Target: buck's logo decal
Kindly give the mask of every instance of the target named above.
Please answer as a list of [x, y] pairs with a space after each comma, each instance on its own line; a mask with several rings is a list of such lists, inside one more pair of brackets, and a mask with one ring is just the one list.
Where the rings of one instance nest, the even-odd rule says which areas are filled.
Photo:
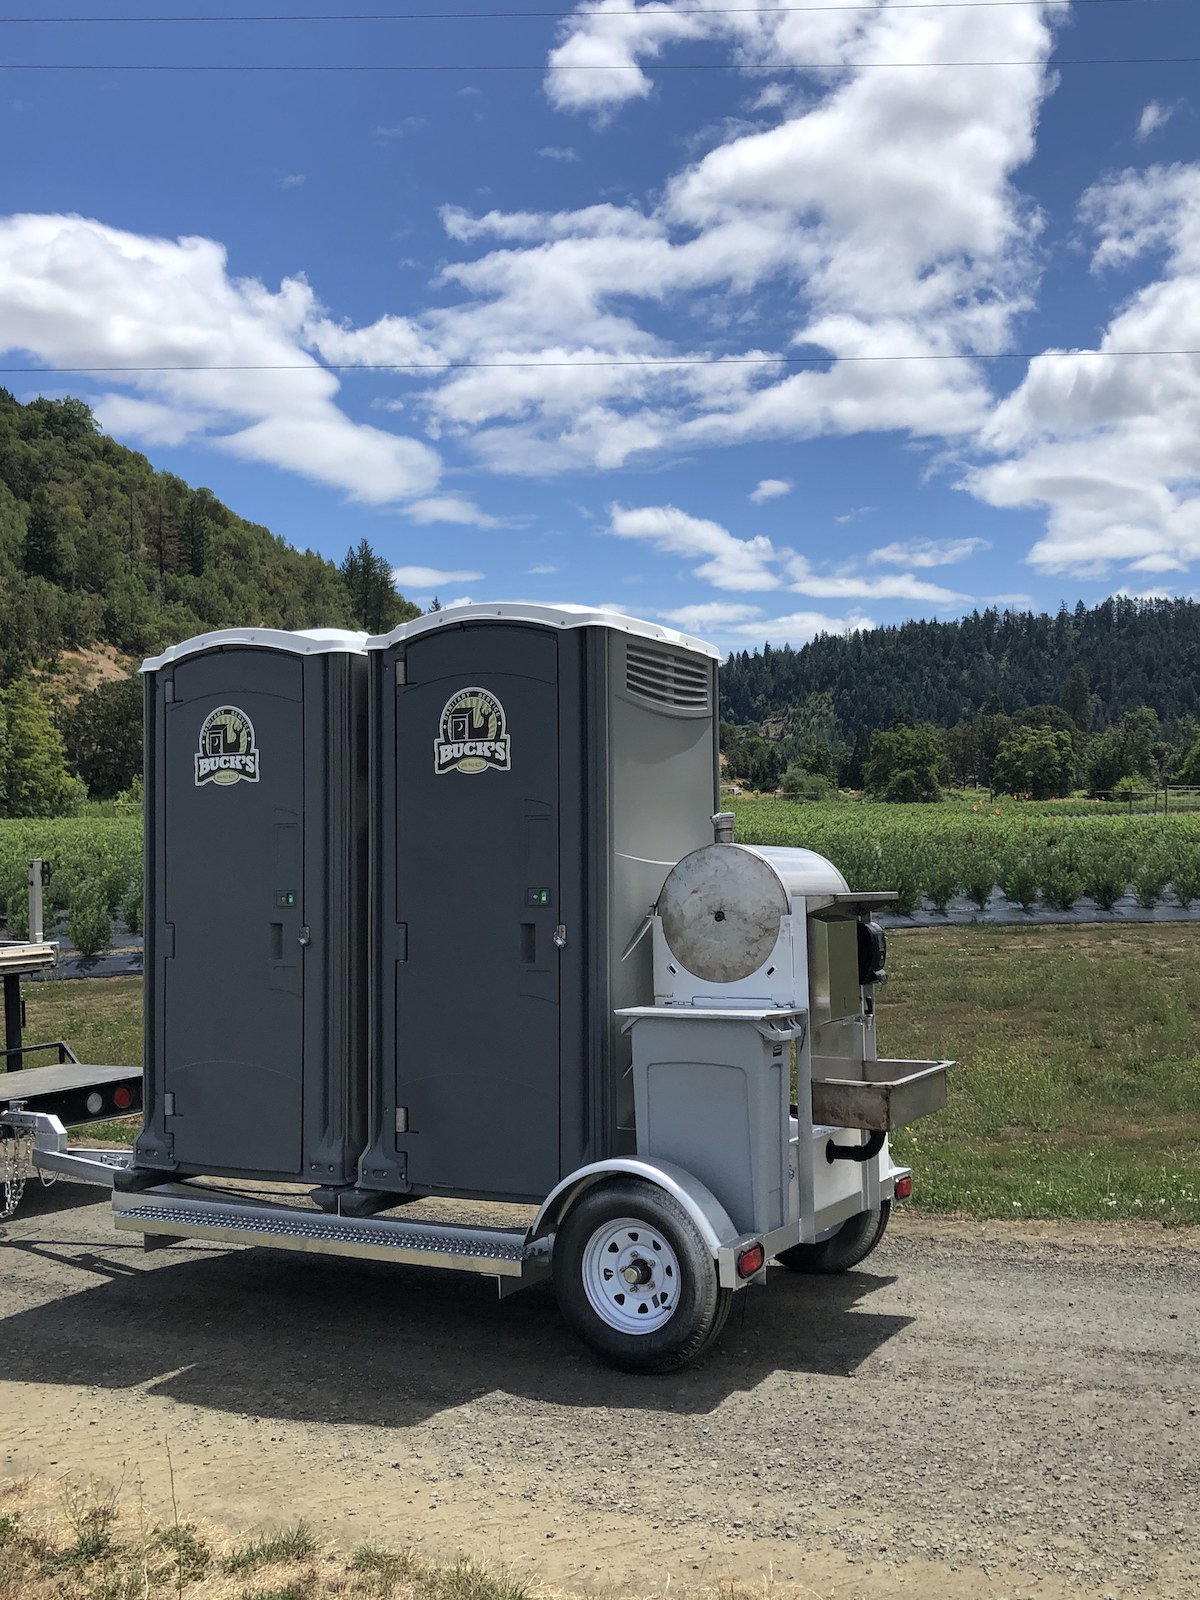
[[259, 752], [256, 746], [253, 724], [248, 716], [236, 706], [223, 705], [212, 711], [202, 724], [199, 737], [199, 747], [195, 757], [195, 784], [201, 786], [211, 782], [223, 786], [230, 786], [240, 781], [259, 782]]
[[466, 773], [477, 773], [493, 768], [504, 771], [510, 770], [510, 738], [507, 733], [504, 709], [498, 699], [487, 690], [473, 687], [460, 690], [448, 701], [441, 715], [438, 737], [434, 741], [435, 773], [440, 775], [455, 770]]

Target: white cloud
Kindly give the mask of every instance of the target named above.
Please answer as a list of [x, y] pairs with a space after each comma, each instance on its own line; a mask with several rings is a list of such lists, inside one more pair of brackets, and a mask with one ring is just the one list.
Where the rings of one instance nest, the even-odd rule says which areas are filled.
[[1147, 590], [1133, 591], [1126, 588], [1120, 588], [1114, 591], [1114, 598], [1124, 598], [1142, 601], [1167, 600], [1179, 597], [1179, 590], [1163, 587], [1158, 587]]
[[546, 146], [539, 149], [538, 154], [542, 158], [565, 163], [575, 163], [580, 159], [577, 152], [571, 147]]
[[791, 481], [774, 478], [762, 479], [748, 497], [754, 503], [758, 504], [790, 494], [794, 486]]
[[[629, 462], [738, 443], [889, 431], [911, 439], [969, 441], [994, 410], [976, 352], [1003, 349], [1032, 292], [1038, 218], [1012, 185], [1030, 155], [1052, 37], [1043, 6], [929, 12], [893, 9], [706, 11], [670, 0], [630, 11], [624, 0], [598, 0], [566, 20], [550, 60], [546, 89], [557, 106], [601, 113], [649, 93], [657, 55], [685, 41], [707, 41], [736, 64], [761, 68], [805, 59], [840, 62], [840, 72], [807, 77], [770, 127], [727, 124], [706, 153], [670, 174], [648, 206], [604, 203], [562, 212], [443, 210], [443, 226], [465, 257], [443, 268], [432, 305], [356, 328], [331, 316], [302, 278], [285, 279], [277, 291], [231, 276], [222, 249], [210, 240], [148, 240], [73, 218], [11, 219], [0, 245], [0, 341], [55, 365], [261, 365], [261, 372], [144, 375], [113, 386], [158, 409], [139, 412], [149, 439], [181, 434], [304, 473], [372, 503], [414, 502], [415, 517], [491, 525], [461, 497], [436, 494], [441, 459], [427, 441], [352, 422], [337, 402], [339, 383], [327, 365], [393, 365], [405, 371], [406, 419], [420, 419], [428, 439], [458, 441], [487, 469], [532, 475], [618, 468]], [[859, 62], [1012, 58], [1036, 63], [996, 73], [981, 96], [975, 76], [947, 67], [895, 73], [859, 70]], [[770, 562], [728, 533], [730, 569], [710, 553], [709, 568], [748, 587], [776, 584]], [[770, 344], [734, 333], [778, 300], [792, 307]], [[688, 312], [696, 312], [696, 341], [679, 336]], [[584, 70], [599, 60], [623, 63], [618, 73]], [[883, 352], [917, 360], [850, 360]], [[812, 368], [783, 358], [817, 354]], [[376, 137], [408, 131], [406, 118]]]
[[450, 494], [440, 494], [412, 502], [404, 508], [407, 516], [417, 524], [446, 523], [487, 528], [496, 526], [498, 519], [480, 509], [467, 497]]
[[674, 627], [723, 644], [727, 648], [743, 648], [747, 643], [802, 644], [819, 634], [841, 634], [875, 627], [875, 623], [856, 610], [840, 617], [813, 611], [804, 611], [768, 618], [759, 606], [709, 602], [659, 612], [657, 616]]
[[78, 216], [20, 215], [0, 219], [0, 349], [25, 352], [52, 368], [142, 368], [113, 380], [134, 393], [109, 395], [103, 403], [105, 419], [152, 442], [193, 440], [308, 477], [367, 503], [400, 501], [432, 491], [440, 476], [440, 459], [426, 443], [355, 422], [337, 406], [338, 379], [311, 354], [309, 328], [331, 328], [309, 286], [300, 278], [285, 279], [275, 292], [256, 280], [231, 278], [222, 246], [204, 238], [161, 239], [131, 234]]
[[1144, 556], [1129, 563], [1130, 571], [1143, 572], [1182, 571], [1187, 569], [1187, 563], [1177, 557], [1163, 552]]
[[841, 617], [810, 611], [799, 611], [782, 616], [756, 621], [748, 621], [722, 630], [726, 635], [733, 634], [741, 639], [757, 642], [769, 642], [775, 645], [804, 643], [820, 634], [842, 635], [874, 628], [878, 624], [864, 614], [853, 612]]
[[[608, 531], [620, 537], [643, 540], [661, 552], [679, 555], [694, 563], [693, 574], [726, 591], [765, 591], [783, 587], [818, 598], [850, 600], [864, 599], [917, 601], [940, 605], [960, 603], [969, 597], [918, 578], [912, 572], [866, 577], [843, 568], [832, 572], [816, 572], [807, 557], [788, 550], [777, 550], [765, 536], [742, 539], [711, 519], [701, 519], [670, 505], [635, 508], [614, 507]], [[711, 603], [711, 615], [730, 612], [729, 603]], [[751, 614], [760, 615], [758, 608], [750, 607]]]
[[382, 143], [402, 138], [411, 133], [420, 131], [428, 127], [428, 119], [416, 115], [403, 117], [395, 125], [377, 126], [374, 130], [374, 137]]
[[423, 566], [405, 566], [393, 569], [392, 580], [396, 586], [405, 589], [435, 589], [448, 583], [471, 582], [481, 580], [485, 575], [478, 571], [458, 571], [444, 570]]
[[149, 445], [178, 446], [204, 429], [207, 420], [204, 413], [114, 392], [99, 397], [91, 407], [102, 430], [120, 438], [135, 438]]
[[557, 567], [551, 564], [543, 563], [532, 565], [528, 570], [529, 575], [541, 576], [554, 574], [558, 571]]
[[1031, 564], [1045, 572], [1099, 579], [1122, 567], [1136, 571], [1180, 570], [1200, 558], [1200, 514], [1195, 445], [1200, 429], [1200, 368], [1191, 356], [1122, 353], [1200, 348], [1200, 165], [1177, 165], [1123, 173], [1089, 190], [1080, 213], [1096, 235], [1093, 268], [1126, 267], [1149, 256], [1159, 274], [1133, 295], [1111, 320], [1095, 351], [1048, 353], [1031, 362], [1022, 384], [996, 408], [981, 441], [996, 459], [964, 474], [963, 486], [992, 506], [1045, 509], [1047, 529], [1028, 554]]
[[[442, 287], [461, 290], [462, 301], [426, 317], [422, 325], [450, 359], [490, 364], [442, 380], [427, 402], [434, 429], [464, 436], [491, 470], [533, 473], [617, 467], [636, 457], [757, 440], [894, 430], [919, 438], [968, 439], [988, 418], [992, 400], [974, 352], [1005, 349], [1015, 317], [1031, 304], [1039, 217], [1014, 188], [1011, 176], [1030, 159], [1052, 37], [1043, 6], [932, 12], [904, 10], [710, 12], [666, 2], [636, 9], [602, 0], [568, 19], [550, 61], [547, 91], [560, 108], [610, 112], [650, 92], [653, 61], [680, 40], [710, 40], [746, 66], [815, 59], [841, 62], [843, 73], [815, 77], [772, 128], [729, 125], [714, 148], [669, 177], [652, 207], [601, 205], [555, 213], [443, 210], [447, 233], [482, 253], [444, 269]], [[796, 307], [774, 350], [737, 344], [706, 316], [704, 348], [690, 350], [665, 312], [718, 300], [727, 330], [759, 314], [766, 293], [778, 289]], [[947, 67], [895, 73], [857, 70], [859, 61], [1005, 58], [1032, 62], [995, 76], [982, 96], [972, 75]], [[778, 358], [786, 352], [822, 357], [816, 368], [788, 366]], [[837, 361], [882, 353], [917, 359], [893, 362]], [[600, 62], [622, 64], [618, 72], [585, 70]]]
[[722, 631], [736, 624], [748, 623], [763, 615], [762, 609], [758, 606], [718, 602], [709, 602], [658, 612], [663, 620], [684, 631], [703, 635], [707, 630]]
[[726, 591], [767, 590], [779, 587], [782, 581], [772, 565], [778, 558], [769, 540], [761, 536], [748, 539], [738, 538], [716, 522], [692, 516], [670, 505], [638, 508], [613, 508], [608, 532], [622, 538], [644, 540], [662, 552], [676, 554], [698, 563], [694, 568], [695, 575]]
[[1177, 108], [1173, 106], [1165, 106], [1157, 101], [1151, 101], [1146, 105], [1141, 114], [1135, 136], [1137, 142], [1142, 143], [1166, 126]]
[[282, 175], [280, 181], [283, 188], [294, 188], [302, 186], [306, 181], [306, 175], [302, 173], [291, 173]]
[[551, 53], [545, 91], [558, 109], [604, 111], [623, 101], [649, 96], [651, 83], [637, 64], [638, 55], [655, 57], [665, 43], [706, 36], [705, 18], [675, 14], [670, 6], [655, 5], [633, 10], [625, 0], [590, 0], [563, 29], [563, 40]]
[[982, 538], [971, 537], [951, 540], [924, 540], [896, 541], [871, 551], [868, 558], [871, 563], [913, 567], [926, 569], [963, 562], [979, 552], [991, 548], [990, 542]]
[[826, 574], [814, 573], [806, 557], [794, 554], [787, 563], [787, 571], [792, 581], [788, 586], [797, 592], [819, 598], [846, 599], [897, 599], [944, 604], [966, 601], [969, 597], [919, 579], [910, 573], [874, 578], [870, 578], [849, 572]]

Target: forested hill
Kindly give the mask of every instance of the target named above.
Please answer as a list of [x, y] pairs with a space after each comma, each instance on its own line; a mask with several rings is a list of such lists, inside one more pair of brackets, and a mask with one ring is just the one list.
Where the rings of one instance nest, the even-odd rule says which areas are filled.
[[0, 685], [11, 683], [66, 650], [106, 643], [137, 659], [175, 641], [221, 626], [361, 626], [379, 632], [419, 611], [393, 591], [388, 564], [363, 542], [340, 567], [310, 551], [299, 552], [267, 529], [239, 518], [204, 487], [194, 489], [170, 473], [156, 472], [146, 458], [100, 433], [86, 404], [76, 399], [37, 399], [24, 406], [0, 388]]
[[1109, 725], [1141, 706], [1151, 706], [1164, 721], [1200, 713], [1200, 605], [1190, 601], [1111, 598], [1094, 608], [1061, 609], [1056, 616], [986, 610], [952, 622], [917, 621], [840, 636], [820, 636], [797, 651], [789, 647], [732, 655], [721, 670], [722, 716], [742, 725], [788, 716], [815, 696], [832, 712], [830, 732], [851, 743], [859, 729], [872, 730], [904, 721], [948, 728], [974, 720], [994, 698], [1010, 715], [1032, 706], [1063, 705], [1081, 728]]

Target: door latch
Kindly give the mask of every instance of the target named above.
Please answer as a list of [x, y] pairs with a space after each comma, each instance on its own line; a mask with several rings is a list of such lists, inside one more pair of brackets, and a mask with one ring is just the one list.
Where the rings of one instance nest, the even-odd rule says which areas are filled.
[[567, 930], [565, 924], [559, 924], [555, 926], [553, 934], [553, 942], [556, 947], [561, 950], [567, 945]]
[[299, 944], [303, 947], [310, 945], [311, 941], [310, 929], [308, 925], [302, 925], [299, 932], [298, 939]]

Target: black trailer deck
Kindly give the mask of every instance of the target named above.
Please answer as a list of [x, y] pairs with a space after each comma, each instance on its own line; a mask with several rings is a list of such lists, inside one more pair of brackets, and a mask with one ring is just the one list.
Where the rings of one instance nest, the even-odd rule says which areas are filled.
[[98, 1065], [70, 1061], [0, 1074], [0, 1116], [18, 1102], [24, 1110], [50, 1113], [57, 1116], [64, 1126], [77, 1126], [137, 1114], [142, 1107], [142, 1071], [128, 1066]]

